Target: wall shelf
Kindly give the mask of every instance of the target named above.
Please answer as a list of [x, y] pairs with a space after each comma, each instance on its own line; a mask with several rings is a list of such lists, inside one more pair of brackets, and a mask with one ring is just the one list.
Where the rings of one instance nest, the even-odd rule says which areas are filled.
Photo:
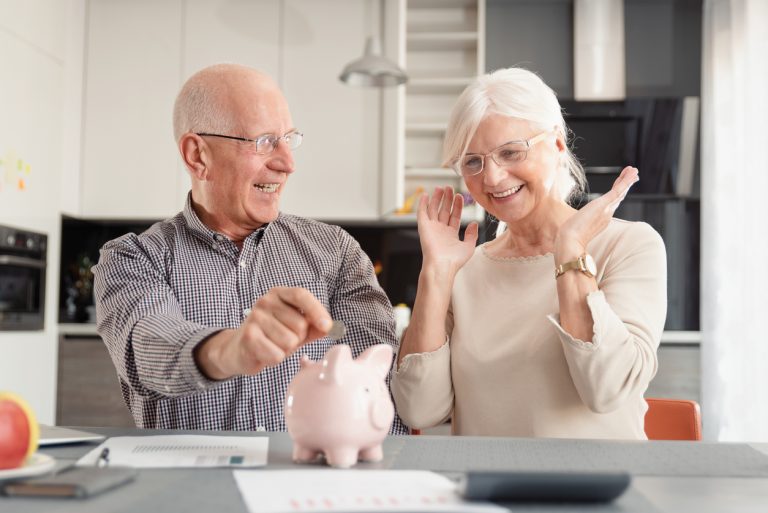
[[[451, 186], [458, 192], [467, 192], [463, 180], [449, 169], [442, 168], [442, 147], [450, 113], [460, 94], [477, 76], [485, 71], [485, 0], [409, 0], [398, 3], [397, 20], [397, 48], [392, 48], [392, 54], [398, 55], [398, 63], [407, 69], [410, 79], [404, 88], [400, 88], [387, 107], [388, 117], [397, 134], [390, 145], [384, 144], [384, 153], [397, 156], [391, 160], [394, 170], [402, 180], [394, 191], [397, 201], [395, 205], [387, 204], [385, 209], [395, 210], [420, 189], [432, 192], [436, 187]], [[474, 205], [463, 212], [463, 220], [483, 220], [485, 213], [481, 207]], [[402, 221], [403, 216], [394, 216], [393, 220]]]
[[408, 94], [429, 94], [449, 92], [455, 93], [459, 93], [474, 80], [474, 77], [412, 77], [408, 84]]
[[414, 122], [406, 124], [406, 135], [438, 135], [442, 136], [447, 127], [447, 123], [435, 122]]
[[450, 169], [444, 168], [438, 168], [406, 167], [405, 174], [407, 178], [443, 178], [447, 180], [454, 179], [458, 176]]
[[478, 32], [456, 32], [416, 32], [408, 35], [407, 42], [409, 51], [451, 50], [474, 49], [478, 46]]

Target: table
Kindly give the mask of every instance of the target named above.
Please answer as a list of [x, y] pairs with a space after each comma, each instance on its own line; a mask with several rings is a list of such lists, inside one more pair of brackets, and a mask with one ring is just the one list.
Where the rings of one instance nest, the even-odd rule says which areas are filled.
[[[768, 444], [751, 445], [695, 442], [541, 440], [504, 438], [413, 436], [387, 437], [384, 444], [385, 459], [381, 462], [358, 464], [357, 469], [427, 469], [440, 471], [453, 478], [461, 471], [483, 464], [487, 468], [510, 468], [569, 470], [597, 465], [609, 469], [619, 466], [632, 471], [633, 479], [630, 489], [615, 503], [606, 505], [517, 505], [514, 511], [559, 512], [583, 511], [620, 512], [763, 512], [768, 511]], [[142, 469], [133, 483], [86, 500], [0, 498], [0, 513], [67, 512], [178, 512], [247, 513], [230, 469]], [[158, 434], [218, 434], [226, 436], [266, 436], [270, 438], [268, 469], [312, 468], [291, 462], [291, 441], [286, 433], [191, 432], [110, 428], [81, 428], [109, 436], [134, 436]], [[97, 444], [82, 444], [43, 448], [42, 452], [54, 456], [61, 465], [74, 462]]]

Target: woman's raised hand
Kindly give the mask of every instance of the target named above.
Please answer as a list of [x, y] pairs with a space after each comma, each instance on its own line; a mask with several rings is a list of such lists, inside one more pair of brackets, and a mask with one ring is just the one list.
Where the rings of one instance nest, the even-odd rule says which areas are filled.
[[436, 188], [431, 197], [425, 194], [420, 197], [417, 214], [418, 229], [423, 256], [423, 266], [430, 266], [436, 265], [450, 271], [455, 272], [465, 264], [473, 254], [478, 235], [478, 224], [474, 222], [469, 224], [466, 229], [463, 242], [459, 237], [459, 233], [463, 203], [463, 198], [461, 194], [455, 194], [452, 187], [448, 186], [443, 188]]
[[626, 195], [630, 187], [639, 180], [637, 168], [629, 167], [624, 168], [619, 176], [615, 181], [610, 191], [591, 201], [565, 222], [559, 229], [556, 244], [560, 248], [572, 248], [576, 252], [584, 252], [588, 243], [598, 234], [606, 228], [619, 205]]

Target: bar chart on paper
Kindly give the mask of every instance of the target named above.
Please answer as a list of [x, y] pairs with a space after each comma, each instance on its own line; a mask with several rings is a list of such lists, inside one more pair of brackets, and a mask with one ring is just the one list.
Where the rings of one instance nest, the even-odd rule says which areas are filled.
[[355, 511], [367, 512], [386, 511], [431, 512], [471, 512], [486, 513], [507, 512], [505, 508], [485, 503], [468, 503], [463, 501], [456, 491], [456, 484], [444, 476], [427, 471], [400, 471], [318, 469], [314, 470], [253, 471], [239, 470], [233, 472], [237, 485], [250, 513], [334, 511], [340, 512]]
[[266, 465], [269, 439], [265, 437], [237, 437], [205, 435], [157, 435], [134, 437], [114, 437], [110, 438], [78, 460], [78, 465], [95, 465], [102, 454], [108, 451], [110, 465], [125, 466], [140, 468], [239, 467], [253, 467]]

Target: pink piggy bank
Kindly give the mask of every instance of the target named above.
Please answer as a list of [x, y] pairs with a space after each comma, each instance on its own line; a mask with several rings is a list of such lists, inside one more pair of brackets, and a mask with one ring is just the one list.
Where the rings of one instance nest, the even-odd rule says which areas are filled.
[[301, 369], [288, 386], [285, 407], [285, 418], [288, 431], [293, 441], [293, 460], [299, 462], [313, 461], [323, 452], [328, 464], [334, 467], [348, 468], [358, 461], [379, 461], [383, 458], [382, 443], [388, 432], [394, 419], [394, 407], [385, 382], [392, 361], [393, 351], [390, 345], [380, 344], [367, 349], [354, 361], [349, 346], [340, 343], [327, 351], [322, 361], [311, 361], [305, 354], [301, 360]]

